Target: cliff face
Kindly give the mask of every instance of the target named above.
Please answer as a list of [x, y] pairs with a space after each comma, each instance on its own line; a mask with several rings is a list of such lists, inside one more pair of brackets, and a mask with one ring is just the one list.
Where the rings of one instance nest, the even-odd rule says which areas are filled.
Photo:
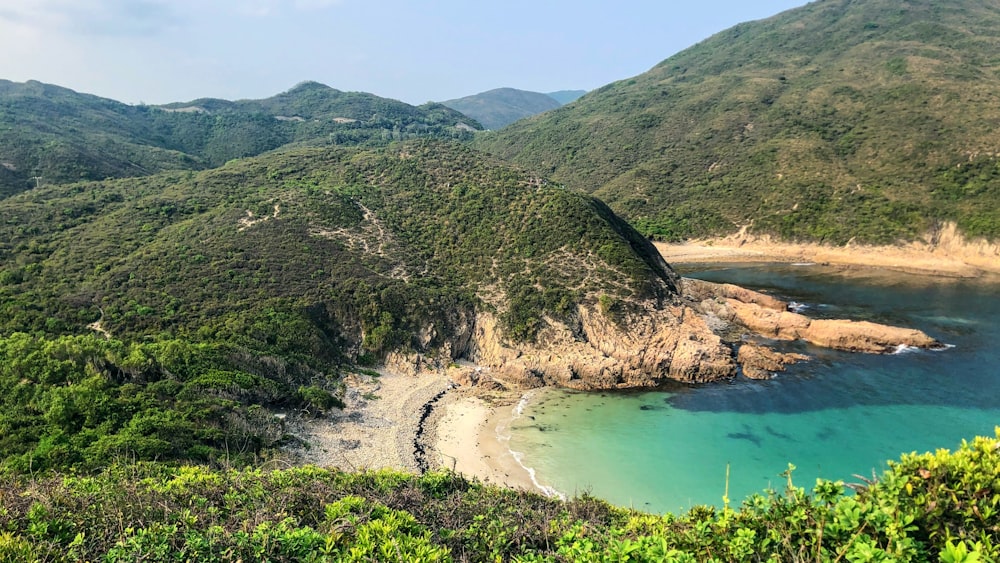
[[[684, 279], [680, 284], [678, 297], [667, 306], [614, 315], [598, 305], [579, 304], [573, 325], [548, 319], [533, 343], [514, 344], [505, 339], [494, 315], [481, 313], [467, 320], [471, 323], [448, 347], [446, 360], [463, 359], [475, 365], [451, 370], [452, 378], [460, 385], [523, 388], [555, 386], [586, 390], [656, 387], [669, 380], [687, 383], [703, 383], [733, 378], [740, 374], [753, 379], [768, 379], [789, 364], [810, 359], [805, 355], [780, 353], [761, 343], [744, 342], [750, 335], [775, 340], [803, 339], [817, 346], [867, 353], [889, 353], [901, 346], [936, 348], [942, 344], [918, 330], [847, 320], [816, 320], [788, 311], [788, 304], [769, 295], [732, 285]], [[407, 366], [407, 370], [445, 364], [417, 356], [393, 356], [394, 367]]]
[[488, 315], [480, 316], [467, 357], [477, 364], [490, 367], [493, 379], [519, 387], [551, 385], [580, 389], [602, 389], [654, 387], [670, 379], [694, 383], [705, 382], [729, 377], [735, 373], [735, 364], [730, 349], [706, 324], [702, 317], [686, 307], [678, 306], [629, 318], [623, 324], [627, 330], [594, 307], [582, 305], [578, 308], [578, 326], [552, 322], [544, 329], [533, 344], [512, 346], [499, 337], [495, 319]]

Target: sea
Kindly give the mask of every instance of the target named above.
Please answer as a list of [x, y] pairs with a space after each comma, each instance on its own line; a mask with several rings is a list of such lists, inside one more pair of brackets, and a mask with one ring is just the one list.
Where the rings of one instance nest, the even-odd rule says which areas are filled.
[[866, 320], [920, 329], [948, 345], [941, 351], [902, 349], [893, 354], [875, 355], [830, 351], [801, 342], [775, 343], [779, 349], [807, 354], [813, 360], [794, 365], [767, 381], [737, 380], [703, 385], [673, 385], [650, 392], [575, 392], [549, 389], [530, 393], [516, 406], [513, 421], [497, 429], [542, 489], [565, 496], [588, 494], [620, 505], [657, 513], [681, 513], [695, 505], [722, 506], [727, 493], [733, 507], [752, 494], [786, 489], [789, 466], [793, 486], [811, 489], [819, 478], [858, 484], [877, 476], [904, 453], [952, 449], [978, 435], [994, 436], [1000, 423], [1000, 282], [942, 278], [871, 269], [849, 269], [809, 264], [720, 264], [679, 271], [685, 276], [755, 288], [791, 302], [796, 310], [811, 317]]

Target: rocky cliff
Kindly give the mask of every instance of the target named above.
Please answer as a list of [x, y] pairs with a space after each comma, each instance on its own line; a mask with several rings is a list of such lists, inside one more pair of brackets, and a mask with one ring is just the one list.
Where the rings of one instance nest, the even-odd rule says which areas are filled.
[[393, 357], [395, 367], [440, 366], [453, 359], [466, 359], [469, 364], [448, 371], [459, 385], [519, 388], [557, 386], [585, 390], [655, 387], [669, 380], [687, 383], [703, 383], [733, 378], [740, 374], [753, 379], [767, 379], [789, 364], [810, 359], [805, 355], [780, 353], [760, 342], [750, 342], [748, 338], [785, 340], [802, 339], [818, 346], [867, 353], [889, 353], [903, 346], [938, 349], [942, 344], [918, 330], [847, 320], [815, 320], [788, 310], [788, 304], [771, 296], [733, 285], [683, 279], [676, 300], [660, 309], [633, 310], [623, 314], [611, 314], [599, 305], [579, 304], [573, 325], [547, 318], [534, 342], [514, 344], [505, 339], [494, 315], [481, 313], [470, 319], [471, 325], [448, 351], [451, 358], [429, 362], [424, 356]]

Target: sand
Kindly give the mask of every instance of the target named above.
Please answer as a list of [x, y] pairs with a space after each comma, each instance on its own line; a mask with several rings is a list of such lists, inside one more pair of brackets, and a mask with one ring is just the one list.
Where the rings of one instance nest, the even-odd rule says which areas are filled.
[[[344, 410], [318, 417], [287, 416], [286, 423], [289, 431], [304, 444], [285, 450], [287, 462], [298, 465], [309, 464], [352, 471], [387, 469], [420, 472], [415, 445], [418, 441], [426, 449], [424, 457], [430, 469], [448, 469], [487, 483], [519, 489], [545, 492], [535, 485], [529, 472], [519, 464], [497, 431], [510, 424], [520, 393], [479, 393], [455, 388], [450, 379], [442, 373], [423, 372], [415, 376], [383, 370], [380, 377], [353, 374], [347, 378], [346, 406]], [[421, 416], [429, 402], [432, 406], [429, 416], [421, 423]]]
[[747, 239], [735, 235], [731, 237], [694, 241], [676, 244], [654, 243], [668, 263], [673, 265], [726, 262], [772, 262], [805, 263], [851, 267], [879, 268], [918, 274], [962, 278], [994, 277], [1000, 274], [1000, 256], [995, 245], [975, 244], [963, 244], [944, 247], [927, 244], [913, 244], [906, 246], [872, 246], [852, 245], [837, 247], [827, 245], [778, 243], [765, 239]]
[[452, 386], [450, 379], [443, 374], [429, 372], [414, 376], [406, 375], [383, 369], [379, 377], [353, 374], [346, 378], [347, 389], [345, 410], [319, 417], [291, 417], [286, 421], [290, 432], [309, 446], [291, 449], [286, 452], [291, 463], [333, 467], [351, 471], [388, 468], [417, 472], [418, 468], [415, 452], [415, 442], [424, 406]]
[[465, 393], [453, 392], [440, 408], [440, 415], [434, 426], [434, 447], [437, 465], [485, 482], [518, 489], [539, 491], [527, 470], [519, 463], [510, 450], [505, 437], [501, 437], [513, 418], [514, 400], [517, 396], [507, 395], [498, 400], [494, 397], [488, 399]]
[[[426, 372], [410, 376], [384, 369], [379, 377], [352, 375], [347, 378], [346, 409], [321, 417], [287, 416], [288, 431], [308, 446], [287, 449], [288, 462], [334, 467], [350, 471], [387, 468], [418, 472], [422, 469], [415, 451], [418, 443], [423, 448], [426, 467], [449, 469], [491, 484], [544, 492], [512, 455], [502, 434], [513, 418], [513, 409], [522, 396], [515, 392], [484, 394], [456, 388], [444, 373]], [[786, 244], [746, 235], [745, 230], [730, 237], [676, 244], [657, 243], [657, 248], [670, 264], [693, 264], [727, 262], [775, 262], [804, 263], [885, 269], [966, 279], [973, 278], [996, 279], [1000, 274], [1000, 248], [993, 244], [964, 241], [951, 226], [942, 230], [930, 242], [898, 247], [876, 247], [853, 245], [838, 247], [814, 244]], [[430, 415], [421, 422], [421, 417], [430, 404]]]

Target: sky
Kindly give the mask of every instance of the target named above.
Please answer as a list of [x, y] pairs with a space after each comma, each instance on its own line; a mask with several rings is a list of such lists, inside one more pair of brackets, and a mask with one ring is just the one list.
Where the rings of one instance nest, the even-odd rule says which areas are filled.
[[206, 97], [245, 99], [269, 97], [310, 79], [344, 91], [364, 91], [414, 104], [456, 98], [503, 86], [542, 92], [591, 89], [644, 72], [667, 57], [739, 22], [764, 18], [804, 4], [808, 0], [605, 0], [254, 0], [3, 0], [0, 4], [0, 78], [20, 82], [33, 79], [129, 103], [158, 104]]

